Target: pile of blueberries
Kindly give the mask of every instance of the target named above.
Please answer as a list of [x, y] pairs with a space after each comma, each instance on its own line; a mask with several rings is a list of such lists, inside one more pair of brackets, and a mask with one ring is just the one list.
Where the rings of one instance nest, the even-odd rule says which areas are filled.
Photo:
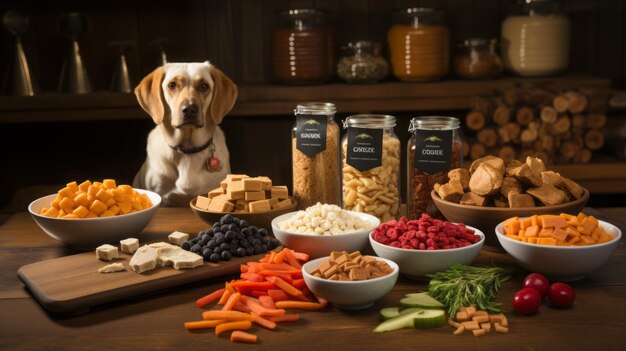
[[276, 239], [269, 236], [266, 229], [252, 226], [245, 220], [240, 219], [232, 215], [228, 214], [222, 217], [219, 221], [214, 223], [213, 228], [208, 230], [199, 232], [198, 236], [181, 244], [182, 248], [202, 256], [205, 261], [215, 262], [224, 261], [228, 261], [234, 256], [241, 257], [265, 253], [279, 246], [280, 242]]

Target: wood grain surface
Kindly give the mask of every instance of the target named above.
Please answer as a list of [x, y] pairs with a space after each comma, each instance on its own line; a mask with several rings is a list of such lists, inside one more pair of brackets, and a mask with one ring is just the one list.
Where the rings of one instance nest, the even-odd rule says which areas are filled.
[[[574, 308], [565, 310], [553, 309], [544, 304], [535, 316], [522, 316], [509, 313], [510, 334], [490, 334], [477, 338], [468, 334], [454, 336], [450, 327], [427, 330], [408, 329], [376, 335], [371, 331], [379, 322], [379, 308], [396, 306], [403, 294], [426, 289], [427, 282], [400, 278], [394, 289], [370, 308], [359, 311], [344, 311], [332, 308], [317, 312], [302, 312], [300, 321], [281, 325], [274, 331], [253, 327], [252, 332], [258, 335], [260, 342], [258, 346], [231, 343], [226, 335], [216, 337], [213, 331], [189, 333], [183, 327], [184, 321], [200, 320], [202, 311], [194, 305], [195, 300], [223, 286], [230, 276], [211, 278], [97, 306], [84, 315], [68, 315], [48, 312], [29, 294], [15, 272], [24, 265], [76, 253], [48, 238], [35, 224], [27, 214], [20, 213], [0, 227], [0, 326], [0, 349], [15, 350], [99, 350], [103, 349], [150, 350], [247, 350], [251, 349], [296, 350], [409, 350], [424, 349], [447, 350], [625, 350], [626, 319], [621, 317], [626, 314], [626, 250], [623, 241], [604, 268], [573, 284], [577, 295]], [[161, 208], [142, 236], [158, 241], [174, 230], [193, 232], [205, 229], [205, 225], [186, 208]], [[521, 272], [503, 285], [497, 299], [506, 311], [511, 311], [511, 296], [520, 288], [525, 272]], [[491, 264], [516, 269], [515, 263], [508, 254], [483, 250], [474, 265]], [[610, 222], [615, 222], [590, 209], [584, 209]], [[622, 209], [618, 216], [626, 217], [626, 209]]]

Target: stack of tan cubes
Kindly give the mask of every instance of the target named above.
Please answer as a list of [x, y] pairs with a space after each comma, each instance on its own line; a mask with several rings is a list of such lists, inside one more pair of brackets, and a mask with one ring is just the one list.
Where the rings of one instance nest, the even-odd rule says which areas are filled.
[[219, 188], [210, 191], [207, 196], [198, 196], [196, 202], [196, 207], [213, 212], [230, 212], [239, 213], [243, 212], [256, 213], [285, 208], [292, 205], [286, 186], [272, 186], [272, 180], [268, 177], [263, 176], [257, 177], [252, 177], [242, 174], [229, 174], [220, 184]]

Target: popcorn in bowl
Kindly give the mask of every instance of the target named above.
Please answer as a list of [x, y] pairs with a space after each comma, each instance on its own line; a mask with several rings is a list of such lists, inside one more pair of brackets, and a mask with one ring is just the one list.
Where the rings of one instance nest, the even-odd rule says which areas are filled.
[[304, 210], [298, 212], [290, 218], [277, 224], [281, 230], [301, 234], [334, 235], [352, 233], [358, 231], [372, 229], [372, 224], [368, 221], [364, 220], [353, 214], [335, 205], [325, 204], [318, 203], [315, 205], [311, 206]]

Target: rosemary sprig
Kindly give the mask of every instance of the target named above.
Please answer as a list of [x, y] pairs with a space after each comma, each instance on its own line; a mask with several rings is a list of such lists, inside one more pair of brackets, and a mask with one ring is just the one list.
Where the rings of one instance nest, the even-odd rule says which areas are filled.
[[431, 278], [428, 289], [430, 295], [441, 302], [445, 305], [450, 316], [454, 316], [460, 307], [475, 304], [478, 309], [485, 310], [491, 313], [497, 313], [504, 312], [499, 308], [502, 304], [493, 301], [502, 284], [511, 277], [511, 272], [495, 266], [491, 267], [475, 267], [458, 264], [454, 264], [446, 270], [426, 276]]

